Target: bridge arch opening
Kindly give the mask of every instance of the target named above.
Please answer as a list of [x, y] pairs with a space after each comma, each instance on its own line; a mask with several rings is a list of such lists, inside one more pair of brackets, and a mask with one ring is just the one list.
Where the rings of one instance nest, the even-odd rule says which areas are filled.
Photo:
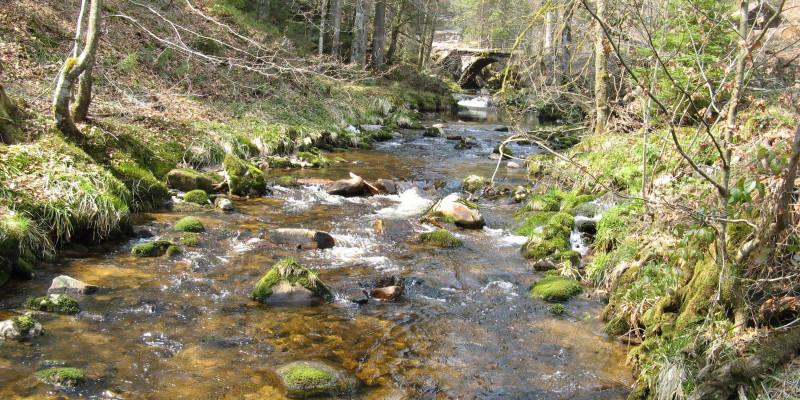
[[490, 56], [488, 57], [479, 57], [465, 68], [458, 81], [458, 83], [462, 89], [479, 89], [482, 87], [479, 81], [480, 75], [483, 70], [490, 65], [500, 61], [500, 59], [495, 57]]

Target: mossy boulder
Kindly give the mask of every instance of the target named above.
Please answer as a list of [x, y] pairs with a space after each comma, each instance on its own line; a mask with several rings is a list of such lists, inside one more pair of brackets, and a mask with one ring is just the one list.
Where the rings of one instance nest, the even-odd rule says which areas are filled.
[[272, 157], [267, 160], [267, 164], [270, 169], [280, 169], [291, 168], [294, 166], [290, 159], [283, 157]]
[[463, 246], [463, 242], [455, 237], [452, 233], [444, 229], [439, 229], [434, 231], [422, 233], [417, 237], [417, 241], [423, 243], [433, 243], [443, 247], [459, 247]]
[[157, 257], [162, 255], [166, 253], [167, 249], [175, 243], [168, 240], [157, 240], [151, 242], [143, 243], [133, 246], [131, 253], [138, 257]]
[[437, 224], [439, 221], [447, 223], [452, 223], [459, 227], [479, 229], [485, 225], [483, 217], [475, 203], [470, 202], [454, 193], [440, 200], [429, 209], [423, 217], [422, 221]]
[[557, 315], [561, 315], [565, 313], [565, 309], [563, 305], [559, 303], [550, 306], [549, 310], [552, 314]]
[[234, 206], [232, 201], [226, 197], [220, 196], [221, 197], [217, 197], [214, 201], [214, 204], [215, 208], [219, 209], [219, 210], [228, 212], [233, 211], [235, 210], [235, 206]]
[[312, 303], [322, 300], [329, 300], [332, 295], [329, 288], [317, 278], [316, 273], [294, 262], [293, 258], [285, 258], [274, 265], [266, 275], [260, 279], [251, 295], [254, 300], [270, 303]]
[[79, 303], [73, 298], [65, 294], [49, 294], [51, 295], [36, 298], [30, 297], [24, 304], [24, 306], [35, 310], [63, 314], [75, 314], [81, 311]]
[[395, 137], [392, 134], [391, 130], [386, 129], [383, 129], [372, 132], [371, 136], [372, 136], [373, 140], [380, 142], [391, 140]]
[[65, 367], [59, 367], [36, 372], [35, 375], [39, 380], [47, 384], [62, 387], [70, 388], [75, 387], [86, 382], [87, 378], [83, 371], [77, 368]]
[[[513, 151], [506, 146], [502, 146], [502, 157], [505, 159], [509, 159], [514, 156], [513, 155]], [[498, 144], [493, 150], [494, 155], [495, 154], [501, 154], [501, 144]]]
[[570, 250], [569, 236], [575, 225], [575, 219], [569, 214], [563, 213], [559, 213], [550, 217], [540, 231], [534, 232], [525, 244], [521, 249], [526, 258], [536, 260], [543, 259], [561, 253], [566, 256], [560, 258], [568, 258], [574, 256], [571, 254], [567, 254]]
[[277, 178], [273, 181], [274, 185], [288, 188], [291, 188], [299, 186], [298, 180], [293, 177], [289, 176], [284, 176], [282, 177]]
[[491, 181], [487, 178], [477, 175], [470, 175], [462, 181], [461, 187], [464, 192], [470, 193], [474, 193], [480, 190], [484, 189], [490, 185]]
[[582, 286], [577, 280], [562, 276], [549, 276], [544, 278], [532, 286], [530, 290], [530, 295], [535, 298], [541, 298], [547, 301], [554, 302], [562, 302], [568, 300], [582, 292]]
[[176, 257], [182, 254], [182, 249], [176, 245], [172, 245], [167, 248], [166, 255], [169, 258]]
[[192, 169], [186, 168], [180, 168], [169, 171], [166, 176], [167, 185], [171, 188], [187, 192], [198, 189], [208, 192], [213, 191], [213, 182], [211, 178]]
[[1, 322], [0, 323], [0, 342], [7, 340], [13, 340], [20, 341], [29, 340], [33, 337], [43, 335], [45, 332], [41, 324], [29, 316], [17, 316]]
[[198, 189], [187, 192], [184, 196], [184, 201], [200, 205], [204, 205], [208, 203], [208, 198], [207, 192], [201, 189]]
[[175, 225], [174, 228], [175, 231], [184, 232], [204, 232], [205, 229], [202, 223], [197, 217], [191, 216], [187, 216], [178, 221]]
[[440, 126], [431, 126], [424, 131], [423, 136], [426, 137], [441, 137], [445, 135], [445, 133], [442, 127]]
[[321, 154], [320, 155], [318, 150], [314, 151], [299, 152], [295, 157], [302, 162], [315, 168], [326, 167], [334, 163], [329, 159]]
[[266, 188], [266, 183], [263, 172], [253, 164], [238, 157], [232, 154], [225, 155], [223, 164], [228, 177], [230, 193], [234, 195], [247, 196], [252, 194], [259, 195], [265, 192]]
[[291, 398], [304, 398], [322, 396], [345, 397], [351, 397], [358, 388], [358, 380], [345, 371], [322, 362], [310, 361], [296, 361], [278, 368], [278, 373], [287, 389], [287, 395]]

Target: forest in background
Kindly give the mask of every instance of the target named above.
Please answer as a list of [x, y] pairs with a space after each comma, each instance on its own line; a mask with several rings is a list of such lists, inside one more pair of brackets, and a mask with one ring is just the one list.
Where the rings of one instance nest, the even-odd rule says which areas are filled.
[[[412, 127], [422, 111], [453, 107], [448, 93], [459, 87], [437, 67], [436, 31], [453, 31], [472, 48], [509, 50], [510, 60], [484, 68], [480, 80], [515, 115], [536, 109], [540, 120], [557, 124], [532, 131], [517, 128], [509, 140], [530, 140], [551, 151], [525, 160], [532, 181], [519, 218], [531, 238], [523, 251], [550, 239], [534, 232], [573, 195], [613, 193], [617, 202], [599, 224], [591, 260], [584, 270], [557, 258], [557, 271], [593, 284], [610, 299], [603, 316], [609, 333], [632, 344], [629, 360], [640, 376], [632, 398], [791, 398], [797, 395], [800, 372], [793, 361], [799, 348], [800, 235], [797, 231], [797, 166], [800, 159], [800, 131], [798, 127], [800, 4], [796, 1], [728, 1], [690, 0], [613, 3], [602, 0], [494, 1], [248, 1], [244, 0], [135, 2], [118, 0], [102, 2], [98, 49], [90, 62], [91, 104], [73, 132], [62, 126], [53, 105], [56, 79], [80, 60], [74, 38], [81, 3], [22, 1], [0, 4], [1, 124], [5, 146], [0, 148], [1, 276], [35, 274], [35, 264], [72, 240], [100, 240], [125, 231], [131, 211], [159, 208], [168, 194], [162, 178], [174, 167], [219, 164], [226, 153], [257, 161], [312, 148], [367, 147], [376, 138], [346, 127], [366, 123]], [[541, 255], [530, 252], [533, 263], [556, 254], [550, 249]]]

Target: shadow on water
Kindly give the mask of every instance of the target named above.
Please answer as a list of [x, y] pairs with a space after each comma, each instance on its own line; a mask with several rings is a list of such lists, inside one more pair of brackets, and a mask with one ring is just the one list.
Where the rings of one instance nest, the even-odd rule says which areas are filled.
[[[632, 376], [624, 365], [625, 347], [607, 338], [597, 317], [603, 304], [583, 297], [565, 303], [565, 316], [551, 316], [548, 304], [528, 297], [527, 290], [538, 277], [518, 252], [525, 238], [513, 235], [515, 203], [479, 201], [489, 226], [481, 230], [456, 230], [454, 234], [466, 244], [462, 249], [441, 249], [415, 243], [416, 233], [433, 229], [416, 221], [442, 195], [459, 190], [460, 180], [472, 173], [490, 176], [498, 162], [486, 158], [507, 133], [497, 132], [501, 121], [462, 121], [446, 122], [446, 133], [476, 137], [476, 147], [457, 151], [452, 140], [422, 137], [420, 131], [407, 131], [372, 150], [334, 154], [348, 161], [326, 169], [270, 171], [269, 175], [341, 179], [351, 171], [369, 180], [388, 178], [401, 182], [401, 194], [349, 199], [331, 196], [314, 187], [275, 190], [271, 196], [236, 203], [237, 211], [229, 214], [209, 211], [198, 214], [206, 227], [198, 248], [186, 248], [180, 259], [138, 259], [129, 254], [138, 239], [109, 244], [85, 254], [65, 253], [57, 264], [47, 265], [37, 280], [10, 284], [0, 297], [0, 317], [18, 311], [27, 294], [44, 294], [51, 278], [62, 273], [101, 286], [99, 293], [79, 299], [84, 311], [75, 316], [38, 315], [48, 334], [29, 343], [4, 343], [0, 348], [0, 398], [104, 397], [172, 399], [177, 398], [281, 398], [284, 394], [274, 368], [294, 360], [324, 360], [349, 370], [365, 384], [355, 398], [474, 399], [625, 399]], [[288, 255], [313, 269], [336, 292], [335, 301], [312, 307], [288, 307], [261, 305], [248, 299], [255, 282], [278, 260]], [[270, 247], [261, 237], [274, 227], [299, 227], [331, 231], [338, 243], [333, 249], [304, 251]], [[406, 278], [407, 292], [399, 302], [373, 302], [359, 306], [345, 299], [361, 280], [394, 273]], [[91, 382], [75, 391], [47, 388], [31, 376], [47, 359], [84, 369]], [[137, 227], [150, 229], [157, 237], [177, 239], [171, 227], [182, 215], [177, 213], [159, 212], [136, 215]], [[394, 235], [377, 235], [374, 228], [377, 219], [410, 221], [406, 230]], [[502, 161], [497, 179], [511, 185], [525, 183], [524, 169], [510, 168]], [[514, 145], [515, 154], [532, 154], [536, 147]]]

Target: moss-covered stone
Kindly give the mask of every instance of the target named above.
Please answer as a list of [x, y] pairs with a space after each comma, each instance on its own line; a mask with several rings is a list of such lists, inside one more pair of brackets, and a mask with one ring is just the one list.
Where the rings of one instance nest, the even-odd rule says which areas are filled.
[[554, 304], [550, 306], [549, 310], [552, 314], [556, 315], [560, 315], [564, 314], [565, 310], [564, 306], [561, 304]]
[[186, 168], [180, 168], [169, 171], [166, 176], [166, 180], [169, 187], [183, 191], [188, 191], [200, 189], [210, 193], [213, 189], [213, 184], [212, 179], [192, 169]]
[[206, 231], [201, 221], [197, 217], [191, 216], [187, 216], [178, 221], [175, 225], [174, 228], [175, 231], [184, 232], [201, 232]]
[[208, 196], [205, 191], [200, 189], [196, 189], [188, 192], [184, 196], [184, 200], [187, 202], [194, 203], [200, 205], [204, 205], [208, 203]]
[[198, 247], [199, 245], [199, 240], [196, 234], [191, 232], [187, 232], [182, 235], [181, 239], [181, 243], [185, 246], [190, 247]]
[[552, 276], [544, 278], [532, 286], [530, 292], [531, 297], [541, 298], [547, 301], [566, 301], [582, 292], [582, 287], [577, 280], [561, 276]]
[[40, 311], [51, 312], [61, 314], [75, 314], [81, 311], [79, 303], [73, 298], [65, 294], [50, 294], [52, 295], [35, 298], [31, 297], [23, 304], [29, 308]]
[[62, 387], [69, 387], [67, 388], [75, 387], [86, 382], [87, 378], [84, 373], [80, 369], [68, 367], [60, 367], [58, 368], [53, 368], [36, 372], [35, 375], [38, 379], [47, 384]]
[[522, 248], [522, 251], [526, 258], [536, 260], [554, 256], [560, 253], [564, 256], [560, 258], [572, 257], [572, 254], [566, 254], [570, 249], [569, 236], [575, 224], [574, 217], [565, 213], [558, 213], [549, 218], [546, 224], [542, 227], [540, 232], [534, 232]]
[[299, 186], [298, 180], [293, 177], [289, 176], [284, 176], [282, 177], [276, 178], [274, 181], [274, 185], [290, 188]]
[[166, 256], [169, 258], [175, 257], [180, 255], [182, 252], [181, 248], [175, 245], [171, 245], [173, 246], [169, 246], [166, 252]]
[[[326, 300], [330, 299], [332, 295], [329, 288], [321, 281], [317, 277], [316, 273], [294, 262], [293, 258], [286, 258], [276, 263], [273, 267], [265, 276], [260, 279], [251, 295], [254, 300], [261, 301], [292, 301], [296, 298], [301, 298], [296, 301], [309, 301], [315, 298]], [[310, 298], [303, 298], [306, 294]]]
[[296, 157], [301, 161], [310, 164], [315, 168], [326, 167], [334, 163], [329, 159], [323, 155], [318, 152], [318, 150], [314, 152], [310, 151], [302, 152], [298, 153]]
[[270, 169], [279, 169], [292, 168], [293, 166], [292, 161], [285, 157], [272, 157], [267, 160], [267, 164]]
[[0, 343], [4, 340], [16, 340], [18, 341], [29, 340], [35, 336], [42, 335], [44, 334], [44, 330], [39, 323], [29, 316], [17, 316], [4, 321], [0, 321]]
[[307, 361], [298, 361], [286, 365], [278, 369], [278, 373], [287, 389], [287, 395], [292, 398], [306, 398], [324, 395], [338, 397], [351, 397], [358, 386], [358, 381], [345, 371], [321, 362]]
[[476, 192], [489, 186], [491, 182], [488, 178], [476, 175], [470, 175], [462, 181], [461, 187], [463, 191], [470, 193]]
[[[503, 158], [509, 158], [513, 155], [513, 151], [506, 146], [503, 146], [502, 151], [503, 149]], [[495, 154], [501, 154], [500, 152], [501, 148], [501, 144], [497, 144], [493, 150], [494, 155]]]
[[444, 229], [439, 229], [434, 231], [422, 233], [417, 237], [417, 241], [423, 243], [433, 243], [443, 247], [459, 247], [463, 246], [463, 242], [455, 237], [452, 233]]
[[232, 154], [225, 155], [223, 164], [228, 176], [230, 193], [235, 195], [246, 196], [252, 193], [261, 195], [266, 189], [266, 183], [263, 172], [251, 163], [247, 162]]
[[166, 252], [168, 248], [174, 244], [174, 243], [168, 240], [157, 240], [152, 242], [142, 243], [137, 245], [133, 247], [131, 253], [136, 256], [141, 257], [157, 257], [162, 255]]
[[376, 141], [381, 142], [391, 140], [394, 138], [391, 131], [386, 129], [383, 129], [372, 132], [372, 138]]
[[433, 126], [426, 129], [423, 134], [424, 137], [441, 137], [445, 135], [444, 131], [441, 127], [437, 126]]

